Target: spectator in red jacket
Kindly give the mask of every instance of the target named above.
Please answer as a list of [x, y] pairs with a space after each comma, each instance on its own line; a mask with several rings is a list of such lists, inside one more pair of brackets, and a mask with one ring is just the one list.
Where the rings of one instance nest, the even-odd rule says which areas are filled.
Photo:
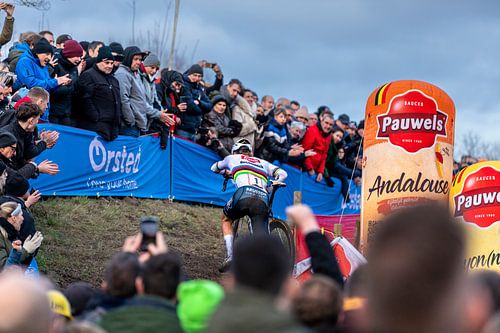
[[319, 182], [323, 179], [325, 164], [329, 146], [331, 139], [331, 135], [330, 133], [334, 123], [333, 115], [325, 114], [319, 123], [308, 128], [304, 136], [302, 144], [304, 151], [312, 149], [316, 152], [316, 155], [310, 156], [304, 161], [305, 170], [311, 175], [316, 175], [316, 181]]

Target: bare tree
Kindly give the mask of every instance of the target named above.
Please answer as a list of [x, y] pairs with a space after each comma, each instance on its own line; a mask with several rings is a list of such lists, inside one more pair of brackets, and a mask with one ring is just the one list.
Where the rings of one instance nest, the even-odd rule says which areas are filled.
[[500, 143], [496, 142], [490, 142], [486, 141], [480, 137], [477, 133], [473, 132], [469, 132], [462, 137], [461, 144], [461, 150], [462, 155], [469, 155], [475, 157], [484, 158], [490, 160], [500, 159]]
[[14, 0], [13, 2], [15, 5], [29, 7], [34, 8], [38, 10], [46, 11], [50, 9], [51, 5], [51, 1], [49, 0]]

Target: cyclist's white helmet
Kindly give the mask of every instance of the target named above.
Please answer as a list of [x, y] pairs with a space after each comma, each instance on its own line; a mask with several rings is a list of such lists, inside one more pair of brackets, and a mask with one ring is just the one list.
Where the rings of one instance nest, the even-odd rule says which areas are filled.
[[251, 152], [253, 152], [253, 150], [252, 146], [248, 140], [246, 139], [241, 139], [234, 143], [234, 145], [232, 147], [231, 153], [234, 154], [239, 150], [244, 147], [248, 149]]

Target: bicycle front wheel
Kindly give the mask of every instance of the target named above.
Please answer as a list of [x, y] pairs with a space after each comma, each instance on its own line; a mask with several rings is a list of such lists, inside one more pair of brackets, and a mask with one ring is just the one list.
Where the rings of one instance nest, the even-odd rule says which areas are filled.
[[285, 249], [289, 255], [291, 261], [291, 265], [293, 265], [295, 261], [295, 246], [292, 231], [288, 224], [285, 221], [273, 218], [269, 223], [270, 234], [280, 239]]

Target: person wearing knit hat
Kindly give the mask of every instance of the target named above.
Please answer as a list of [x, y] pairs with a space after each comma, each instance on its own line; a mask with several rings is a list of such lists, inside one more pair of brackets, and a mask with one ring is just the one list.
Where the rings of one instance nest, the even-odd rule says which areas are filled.
[[120, 43], [116, 42], [111, 42], [109, 45], [109, 46], [114, 57], [115, 63], [115, 67], [118, 67], [119, 63], [121, 63], [124, 59], [124, 51], [123, 47]]
[[24, 177], [17, 173], [13, 173], [8, 175], [7, 180], [5, 186], [5, 193], [8, 195], [21, 198], [25, 196], [28, 192], [30, 187], [29, 183]]
[[57, 64], [53, 68], [53, 77], [67, 77], [71, 80], [63, 87], [61, 87], [50, 95], [50, 99], [49, 122], [57, 124], [71, 126], [71, 116], [73, 112], [73, 98], [76, 87], [79, 74], [83, 69], [80, 65], [83, 54], [83, 49], [80, 44], [75, 40], [72, 39], [65, 41], [62, 53], [57, 55]]
[[[96, 132], [99, 135], [106, 141], [111, 141], [117, 138], [120, 124], [121, 104], [119, 83], [113, 74], [114, 64], [114, 58], [110, 46], [102, 46], [99, 50], [96, 60], [97, 62], [90, 68], [84, 71], [79, 77], [77, 90], [81, 92], [80, 97], [81, 112], [75, 118], [77, 127]], [[98, 87], [108, 86], [110, 89], [101, 89], [99, 94], [94, 93]]]
[[188, 76], [194, 74], [198, 74], [202, 76], [203, 76], [203, 71], [202, 67], [198, 64], [193, 64], [187, 71], [186, 73]]
[[66, 59], [70, 60], [73, 58], [77, 58], [79, 63], [79, 61], [83, 55], [83, 49], [81, 45], [75, 40], [69, 40], [63, 45], [65, 46], [62, 52], [62, 53]]
[[308, 110], [306, 106], [301, 106], [297, 112], [295, 114], [295, 118], [300, 122], [307, 126], [307, 125], [309, 121], [309, 114]]
[[2, 148], [14, 146], [17, 144], [17, 140], [14, 135], [8, 132], [4, 131], [0, 132], [0, 148]]
[[99, 63], [105, 61], [114, 61], [115, 59], [112, 53], [112, 51], [110, 47], [108, 46], [104, 46], [99, 49], [98, 54], [96, 58], [96, 63]]
[[220, 285], [212, 281], [206, 280], [191, 280], [180, 284], [177, 293], [178, 304], [177, 311], [182, 329], [187, 333], [195, 333], [203, 331], [207, 326], [208, 322], [222, 299], [224, 298], [224, 290]]
[[47, 65], [51, 60], [53, 53], [52, 47], [46, 39], [42, 38], [34, 46], [33, 50], [25, 52], [21, 57], [16, 65], [17, 85], [21, 86], [25, 85], [27, 89], [37, 86], [43, 88], [49, 92], [53, 92], [60, 86], [68, 85], [72, 80], [67, 76], [59, 76], [56, 78], [51, 78], [48, 71]]
[[160, 68], [160, 61], [157, 55], [153, 53], [151, 53], [144, 59], [143, 64], [146, 67], [154, 67], [158, 69]]

